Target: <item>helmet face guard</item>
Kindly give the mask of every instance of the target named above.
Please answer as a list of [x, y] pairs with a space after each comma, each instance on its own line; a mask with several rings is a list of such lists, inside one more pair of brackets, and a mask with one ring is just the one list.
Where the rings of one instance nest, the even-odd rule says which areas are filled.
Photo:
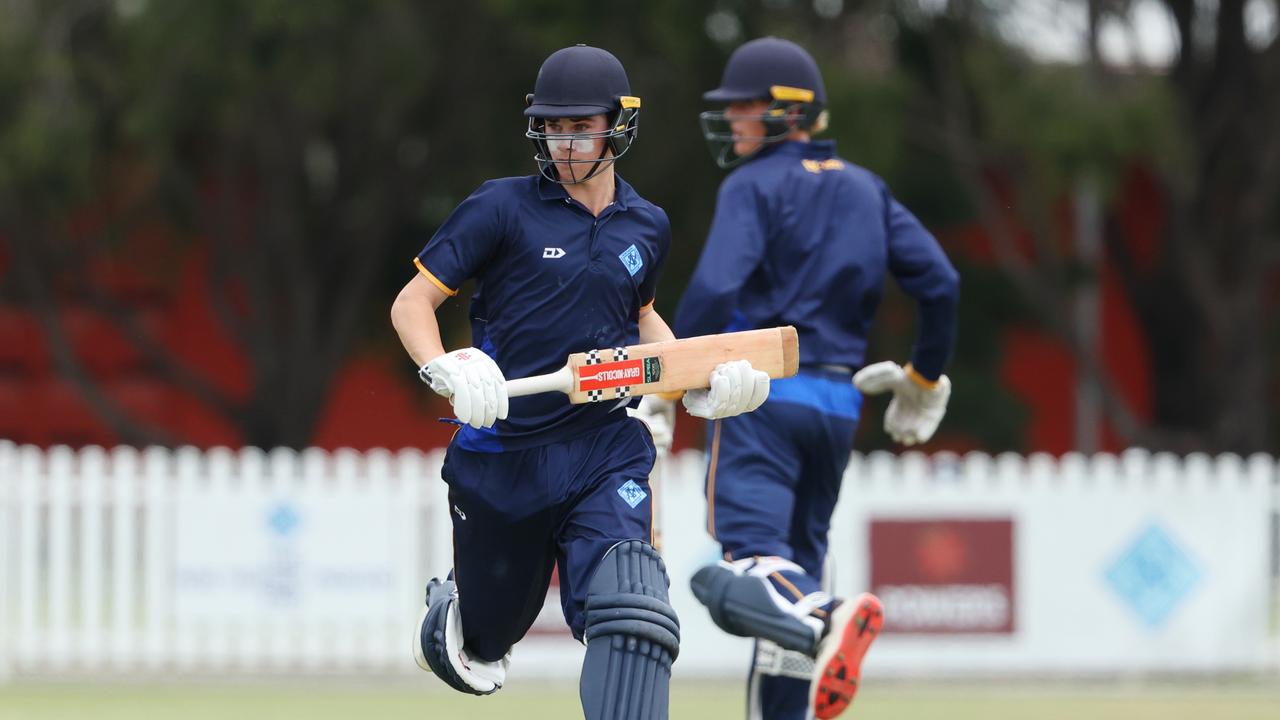
[[[627, 153], [638, 134], [640, 98], [631, 96], [622, 96], [617, 99], [618, 109], [605, 115], [610, 127], [604, 131], [570, 134], [553, 134], [546, 132], [546, 121], [548, 117], [566, 117], [553, 115], [529, 117], [526, 134], [533, 144], [535, 149], [534, 159], [542, 176], [558, 184], [576, 184], [584, 182], [597, 175], [605, 167]], [[584, 152], [582, 157], [573, 157], [580, 144], [591, 146], [598, 140], [605, 140], [598, 154]], [[568, 143], [570, 151], [568, 158], [563, 160], [553, 159], [552, 144]], [[572, 172], [569, 178], [562, 178], [557, 165], [569, 165]], [[576, 165], [591, 165], [583, 176], [577, 177]]]
[[[735, 115], [731, 118], [727, 117], [728, 111], [704, 111], [699, 116], [704, 138], [714, 159], [722, 169], [734, 167], [757, 153], [765, 146], [784, 141], [794, 129], [806, 130], [816, 126], [823, 111], [822, 105], [814, 101], [814, 91], [775, 85], [770, 90], [771, 97], [765, 99], [772, 101], [761, 115]], [[732, 122], [742, 120], [763, 122], [765, 132], [763, 136], [742, 136], [733, 134], [731, 127]], [[737, 154], [733, 145], [743, 141], [760, 142], [760, 147], [744, 155]], [[756, 98], [740, 98], [747, 101]]]

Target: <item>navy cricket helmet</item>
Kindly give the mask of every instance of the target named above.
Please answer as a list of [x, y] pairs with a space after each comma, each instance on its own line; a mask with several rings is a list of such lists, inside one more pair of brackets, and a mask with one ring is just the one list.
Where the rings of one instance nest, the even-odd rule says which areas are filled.
[[[771, 102], [763, 114], [745, 119], [760, 119], [765, 125], [765, 137], [759, 138], [766, 144], [781, 142], [793, 128], [818, 132], [825, 129], [826, 93], [821, 73], [811, 55], [798, 45], [790, 41], [770, 36], [749, 41], [736, 49], [727, 62], [719, 87], [704, 93], [703, 100], [725, 104], [740, 101], [767, 100]], [[704, 136], [718, 164], [726, 169], [741, 162], [748, 156], [738, 156], [733, 149], [734, 142], [743, 139], [733, 135], [724, 111], [708, 111], [700, 114]]]
[[[529, 118], [526, 135], [533, 143], [536, 151], [534, 158], [542, 175], [557, 183], [575, 184], [593, 177], [611, 153], [614, 160], [626, 153], [637, 136], [640, 98], [632, 95], [625, 69], [616, 57], [602, 49], [580, 44], [556, 51], [545, 60], [538, 73], [533, 93], [526, 96], [525, 116]], [[546, 119], [551, 118], [572, 119], [604, 114], [609, 126], [605, 131], [573, 134], [550, 134], [546, 132]], [[581, 158], [571, 157], [577, 141], [605, 140], [598, 155]], [[582, 177], [561, 178], [556, 163], [574, 165], [592, 163], [590, 170]], [[554, 161], [547, 142], [570, 143], [570, 159]]]

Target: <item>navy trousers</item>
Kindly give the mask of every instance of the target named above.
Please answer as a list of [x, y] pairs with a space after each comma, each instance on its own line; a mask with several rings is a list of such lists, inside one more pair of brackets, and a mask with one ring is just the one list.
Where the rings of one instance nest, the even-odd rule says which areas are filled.
[[554, 566], [558, 567], [563, 614], [574, 636], [582, 639], [586, 590], [598, 563], [608, 549], [619, 542], [636, 538], [651, 543], [652, 509], [648, 478], [656, 456], [651, 436], [642, 422], [624, 415], [596, 430], [565, 441], [521, 450], [492, 453], [466, 451], [450, 445], [441, 475], [448, 484], [454, 547], [453, 577], [458, 586], [465, 647], [479, 660], [497, 661], [526, 633], [542, 608]]
[[[799, 599], [821, 589], [831, 518], [852, 447], [862, 399], [846, 373], [804, 368], [796, 377], [772, 382], [770, 396], [756, 411], [712, 423], [709, 428], [706, 488], [708, 503], [708, 529], [718, 541], [727, 559], [736, 560], [757, 556], [779, 556], [803, 567], [804, 573], [781, 572], [772, 581], [782, 597]], [[753, 669], [748, 691], [757, 695], [748, 706], [761, 708], [764, 720], [803, 720], [808, 715], [808, 683], [794, 678], [758, 675]]]

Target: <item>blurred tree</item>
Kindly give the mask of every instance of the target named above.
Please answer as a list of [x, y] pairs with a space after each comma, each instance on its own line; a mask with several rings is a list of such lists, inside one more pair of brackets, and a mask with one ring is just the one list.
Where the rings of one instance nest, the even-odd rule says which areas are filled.
[[[631, 4], [487, 2], [446, 6], [394, 0], [370, 4], [339, 1], [233, 0], [219, 3], [77, 0], [43, 3], [18, 0], [0, 7], [0, 153], [5, 201], [0, 207], [0, 241], [12, 247], [14, 282], [3, 294], [36, 310], [62, 374], [126, 443], [175, 442], [167, 430], [128, 412], [101, 388], [61, 322], [61, 309], [89, 305], [115, 325], [144, 356], [149, 370], [239, 430], [249, 445], [307, 445], [338, 369], [365, 336], [388, 348], [395, 344], [384, 315], [394, 293], [413, 273], [408, 261], [455, 204], [486, 178], [533, 172], [521, 111], [540, 62], [553, 48], [582, 41], [609, 47], [626, 61], [645, 99], [644, 142], [622, 170], [637, 186], [658, 187], [684, 238], [706, 226], [686, 210], [710, 194], [682, 192], [670, 178], [713, 178], [691, 112], [673, 112], [662, 96], [687, 99], [709, 79], [668, 73], [668, 66], [713, 67], [696, 56], [713, 53], [699, 23], [686, 23], [684, 3], [655, 3], [642, 12]], [[166, 276], [159, 283], [198, 282], [245, 366], [245, 382], [222, 382], [207, 371], [237, 358], [197, 359], [154, 333], [96, 269], [113, 263]], [[466, 332], [465, 303], [452, 303], [444, 315], [453, 339]], [[136, 241], [141, 229], [157, 225], [165, 229], [144, 248]], [[181, 276], [178, 264], [194, 258], [198, 274]], [[684, 130], [663, 143], [664, 125]]]
[[[434, 192], [448, 195], [498, 154], [488, 142], [469, 142], [462, 157], [455, 139], [489, 134], [489, 115], [467, 104], [479, 77], [466, 57], [469, 42], [489, 26], [477, 12], [455, 11], [446, 23], [420, 3], [279, 2], [11, 2], [5, 9], [3, 96], [13, 102], [0, 128], [7, 169], [0, 228], [12, 242], [23, 297], [37, 309], [63, 375], [74, 379], [94, 410], [129, 442], [169, 441], [165, 432], [130, 416], [101, 393], [69, 347], [55, 307], [69, 298], [85, 299], [127, 333], [155, 371], [240, 429], [248, 444], [306, 446], [337, 371], [369, 317], [369, 302], [399, 233], [419, 222], [431, 176], [456, 179]], [[173, 226], [168, 242], [191, 245], [204, 262], [210, 303], [247, 364], [247, 385], [215, 383], [142, 327], [132, 309], [86, 269], [105, 256], [144, 264], [135, 236], [141, 225], [158, 219]], [[80, 235], [67, 222], [88, 204], [101, 206], [102, 221]]]
[[[696, 130], [701, 92], [715, 85], [727, 54], [743, 40], [774, 32], [810, 46], [824, 68], [841, 152], [885, 177], [900, 197], [935, 230], [979, 219], [992, 246], [997, 272], [966, 264], [955, 402], [978, 445], [993, 450], [1024, 448], [1022, 413], [998, 375], [1000, 333], [1011, 324], [1037, 323], [1064, 341], [1104, 414], [1127, 442], [1180, 450], [1262, 449], [1273, 443], [1276, 330], [1258, 331], [1276, 300], [1266, 294], [1276, 266], [1279, 48], [1245, 32], [1245, 0], [1164, 0], [1182, 41], [1171, 72], [1108, 65], [1100, 51], [1100, 27], [1130, 18], [1130, 0], [1064, 0], [1051, 6], [1082, 9], [1083, 64], [1036, 62], [1008, 36], [1015, 0], [658, 0], [644, 4], [591, 0], [485, 0], [465, 4], [178, 0], [8, 0], [0, 15], [0, 300], [24, 303], [39, 317], [58, 369], [125, 442], [170, 442], [167, 430], [133, 416], [98, 387], [59, 320], [67, 303], [90, 303], [146, 354], [148, 368], [262, 445], [308, 445], [336, 371], [362, 342], [400, 356], [384, 315], [392, 295], [412, 273], [407, 261], [456, 204], [486, 178], [533, 172], [520, 109], [541, 60], [555, 48], [581, 41], [608, 48], [622, 59], [643, 102], [640, 142], [618, 168], [642, 193], [668, 210], [676, 238], [658, 295], [658, 309], [671, 314], [699, 253], [720, 178]], [[243, 384], [219, 382], [189, 356], [160, 339], [113, 285], [112, 263], [159, 276], [161, 286], [199, 281], [245, 364]], [[1105, 371], [1086, 318], [1102, 260], [1120, 270], [1152, 349], [1154, 418], [1136, 416]], [[1166, 240], [1150, 258], [1129, 245], [1115, 218], [1114, 190], [1135, 162], [1157, 173], [1167, 199]], [[880, 357], [904, 354], [913, 330], [908, 304], [891, 292], [874, 333]], [[452, 302], [445, 313], [450, 336], [466, 333], [464, 303]], [[1089, 250], [1091, 215], [1101, 250]], [[201, 271], [180, 275], [179, 262]]]
[[[1110, 66], [1099, 50], [1100, 24], [1112, 21], [1132, 35], [1132, 1], [1114, 0], [1057, 3], [1085, 8], [1081, 45], [1089, 50], [1085, 63], [1070, 65], [1037, 63], [1007, 38], [1007, 20], [1018, 4], [954, 0], [895, 3], [889, 11], [899, 32], [898, 57], [911, 84], [908, 139], [942, 152], [989, 237], [999, 265], [1038, 320], [1072, 350], [1086, 385], [1094, 385], [1103, 414], [1126, 442], [1179, 451], [1260, 451], [1274, 444], [1276, 357], [1273, 332], [1258, 326], [1274, 320], [1275, 297], [1267, 295], [1280, 261], [1275, 208], [1280, 197], [1280, 44], [1273, 33], [1261, 39], [1247, 37], [1243, 0], [1166, 0], [1178, 34], [1176, 58], [1167, 74], [1136, 64]], [[1078, 311], [1097, 292], [1102, 258], [1121, 273], [1123, 288], [1137, 309], [1152, 358], [1153, 417], [1148, 422], [1134, 413], [1104, 369], [1094, 327]], [[1106, 205], [1123, 176], [1137, 162], [1157, 172], [1168, 201], [1163, 242], [1150, 259], [1125, 238]], [[1087, 207], [1101, 195], [1105, 254], [1089, 250]]]

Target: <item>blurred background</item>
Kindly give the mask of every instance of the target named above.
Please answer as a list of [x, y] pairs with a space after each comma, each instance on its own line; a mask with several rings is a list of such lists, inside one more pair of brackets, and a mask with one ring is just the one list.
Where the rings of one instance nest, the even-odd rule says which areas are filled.
[[[854, 460], [918, 484], [925, 496], [940, 483], [962, 495], [953, 505], [879, 487], [847, 485], [837, 546], [850, 588], [876, 585], [873, 538], [901, 517], [922, 523], [919, 556], [946, 583], [959, 552], [987, 556], [990, 531], [1005, 536], [1007, 618], [912, 674], [912, 649], [886, 665], [883, 693], [868, 688], [867, 717], [1258, 717], [1280, 706], [1275, 456], [1280, 445], [1280, 4], [1276, 0], [473, 0], [465, 3], [335, 0], [0, 0], [0, 717], [62, 717], [60, 707], [90, 702], [121, 717], [157, 717], [178, 702], [191, 712], [274, 712], [319, 692], [305, 685], [315, 674], [347, 675], [368, 683], [405, 667], [289, 665], [269, 683], [242, 687], [258, 666], [233, 662], [200, 672], [203, 654], [189, 653], [182, 682], [230, 678], [225, 686], [102, 686], [100, 680], [148, 680], [176, 672], [169, 660], [97, 664], [74, 654], [80, 631], [107, 617], [141, 627], [179, 627], [191, 617], [256, 626], [251, 588], [243, 617], [183, 604], [182, 586], [232, 569], [197, 538], [199, 508], [225, 501], [225, 517], [267, 517], [245, 533], [324, 527], [332, 502], [358, 503], [315, 477], [393, 489], [364, 511], [373, 526], [403, 500], [415, 511], [375, 547], [388, 554], [421, 545], [402, 572], [414, 585], [449, 561], [431, 476], [452, 431], [444, 401], [425, 389], [399, 345], [387, 317], [392, 298], [414, 272], [410, 261], [452, 209], [486, 178], [534, 173], [522, 98], [549, 52], [577, 41], [610, 49], [643, 99], [640, 139], [618, 170], [643, 195], [664, 208], [673, 222], [674, 241], [656, 305], [669, 318], [696, 263], [721, 178], [698, 132], [701, 98], [741, 41], [772, 33], [802, 43], [818, 58], [840, 154], [883, 176], [894, 192], [937, 236], [963, 278], [954, 391], [946, 421], [921, 456], [889, 456], [880, 402], [867, 403]], [[1204, 639], [1219, 654], [1179, 666], [1138, 658], [1123, 672], [1085, 656], [1018, 674], [1020, 645], [1039, 622], [1068, 620], [1035, 603], [1014, 603], [1053, 507], [1074, 507], [1044, 487], [1082, 488], [1079, 514], [1066, 516], [1063, 533], [1116, 535], [1082, 573], [1134, 620], [1133, 641], [1166, 658], [1205, 646], [1179, 646], [1177, 621], [1193, 622], [1215, 582], [1241, 574], [1207, 613], [1241, 620], [1230, 637], [1257, 637], [1256, 649]], [[335, 717], [450, 707], [440, 716], [492, 717], [549, 708], [547, 717], [574, 716], [572, 672], [562, 692], [515, 684], [487, 706], [447, 696], [433, 680], [319, 698]], [[699, 531], [701, 425], [684, 419], [670, 473], [674, 496], [695, 509], [673, 565], [694, 566], [709, 551]], [[710, 685], [678, 685], [673, 717], [740, 717], [744, 649], [703, 670]], [[870, 359], [905, 359], [914, 339], [914, 307], [892, 289], [875, 321]], [[442, 314], [447, 346], [467, 344], [466, 302], [447, 302]], [[325, 544], [275, 560], [269, 572], [298, 572]], [[1090, 507], [1131, 507], [1115, 527]], [[1189, 673], [1210, 683], [1189, 690], [1163, 682]], [[1080, 683], [1080, 678], [1138, 677], [1141, 683]], [[906, 646], [930, 649], [930, 622]], [[205, 544], [224, 541], [225, 524], [210, 523]], [[407, 490], [409, 467], [422, 472], [423, 488]], [[1048, 576], [1046, 590], [1069, 594], [1068, 582]], [[245, 562], [277, 550], [244, 545]], [[227, 499], [261, 479], [259, 495]], [[146, 548], [164, 543], [172, 554], [154, 559]]]

